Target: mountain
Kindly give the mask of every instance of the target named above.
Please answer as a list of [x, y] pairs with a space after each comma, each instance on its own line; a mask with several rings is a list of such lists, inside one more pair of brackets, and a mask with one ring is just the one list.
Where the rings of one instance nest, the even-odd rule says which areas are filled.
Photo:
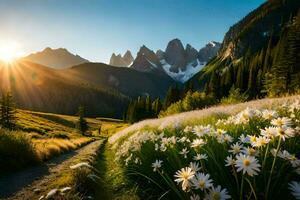
[[209, 42], [205, 47], [204, 47], [199, 50], [198, 58], [200, 62], [204, 62], [206, 63], [210, 60], [217, 55], [218, 52], [221, 47], [222, 44], [214, 41]]
[[43, 50], [43, 51], [31, 54], [25, 57], [26, 60], [56, 69], [62, 69], [70, 67], [76, 65], [89, 62], [89, 61], [83, 58], [78, 55], [75, 55], [71, 53], [66, 49], [62, 48], [54, 49], [48, 47]]
[[130, 98], [135, 98], [141, 95], [149, 95], [153, 98], [163, 98], [170, 85], [174, 84], [174, 81], [166, 75], [148, 74], [127, 68], [110, 66], [100, 63], [86, 63], [61, 70], [54, 69], [22, 59], [15, 63], [8, 65], [4, 63], [0, 63], [0, 91], [4, 91], [8, 89], [12, 92], [19, 108], [27, 109], [37, 111], [50, 112], [64, 114], [71, 114], [73, 115], [77, 113], [78, 106], [83, 105], [86, 107], [88, 116], [99, 116], [121, 118], [123, 113], [129, 102]]
[[185, 82], [191, 78], [195, 74], [200, 71], [205, 64], [213, 57], [215, 56], [220, 47], [220, 43], [215, 42], [211, 42], [208, 44], [198, 52], [196, 49], [189, 44], [188, 43], [184, 49], [182, 42], [178, 39], [172, 39], [168, 44], [166, 48], [165, 52], [161, 50], [157, 50], [156, 53], [149, 49], [145, 46], [142, 46], [137, 54], [137, 56], [133, 63], [130, 67], [136, 70], [144, 72], [159, 73], [165, 73], [173, 79], [178, 82]]
[[144, 45], [139, 49], [139, 50], [135, 59], [130, 67], [132, 69], [143, 72], [163, 72], [160, 61], [154, 52], [154, 51], [151, 50]]
[[121, 67], [127, 67], [131, 65], [134, 59], [130, 51], [128, 49], [125, 54], [122, 56], [121, 54], [115, 55], [117, 54], [113, 53], [110, 59], [109, 65]]
[[237, 23], [231, 27], [225, 36], [217, 56], [213, 59], [187, 83], [194, 82], [198, 88], [204, 90], [207, 94], [211, 94], [219, 98], [228, 95], [228, 92], [231, 87], [239, 88], [241, 92], [246, 93], [251, 98], [260, 97], [266, 95], [277, 95], [281, 92], [292, 92], [300, 88], [299, 43], [300, 0], [268, 0]]

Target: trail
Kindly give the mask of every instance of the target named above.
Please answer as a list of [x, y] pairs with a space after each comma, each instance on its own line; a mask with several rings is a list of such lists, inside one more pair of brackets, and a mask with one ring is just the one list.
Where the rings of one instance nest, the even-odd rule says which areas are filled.
[[103, 143], [103, 140], [97, 140], [81, 148], [71, 152], [62, 155], [52, 159], [48, 161], [41, 165], [33, 167], [27, 169], [5, 177], [0, 178], [0, 199], [4, 199], [25, 200], [30, 200], [39, 199], [40, 195], [45, 193], [54, 188], [49, 188], [49, 186], [65, 173], [70, 173], [70, 166], [78, 163], [87, 158], [91, 155], [94, 155]]

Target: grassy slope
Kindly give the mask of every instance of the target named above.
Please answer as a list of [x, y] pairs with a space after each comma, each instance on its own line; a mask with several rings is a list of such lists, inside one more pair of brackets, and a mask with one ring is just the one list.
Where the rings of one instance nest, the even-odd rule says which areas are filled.
[[299, 94], [295, 96], [278, 98], [255, 100], [243, 103], [232, 105], [227, 105], [215, 106], [205, 109], [198, 110], [177, 114], [162, 118], [158, 119], [152, 119], [146, 120], [136, 123], [121, 131], [115, 134], [109, 138], [109, 143], [114, 144], [118, 140], [129, 135], [133, 132], [138, 130], [147, 129], [163, 128], [176, 125], [183, 126], [196, 124], [200, 120], [204, 118], [215, 114], [220, 115], [230, 115], [235, 114], [244, 109], [248, 107], [257, 108], [270, 108], [274, 107], [274, 105], [282, 103], [288, 100], [297, 99], [300, 98]]

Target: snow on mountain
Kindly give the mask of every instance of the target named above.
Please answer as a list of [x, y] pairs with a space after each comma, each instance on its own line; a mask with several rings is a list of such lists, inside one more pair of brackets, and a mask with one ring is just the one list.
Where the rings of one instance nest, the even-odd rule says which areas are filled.
[[206, 64], [206, 62], [200, 63], [197, 59], [196, 61], [197, 63], [195, 67], [195, 62], [192, 62], [187, 65], [185, 71], [182, 71], [180, 68], [178, 73], [174, 72], [173, 73], [170, 69], [172, 66], [169, 64], [163, 59], [161, 61], [162, 67], [166, 73], [167, 74], [173, 79], [179, 82], [181, 82], [183, 83], [187, 81], [194, 75], [200, 71]]

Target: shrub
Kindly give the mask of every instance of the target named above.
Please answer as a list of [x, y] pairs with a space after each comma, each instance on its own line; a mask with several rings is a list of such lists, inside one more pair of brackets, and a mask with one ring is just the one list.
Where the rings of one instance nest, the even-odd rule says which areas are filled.
[[242, 94], [240, 93], [240, 89], [235, 89], [234, 86], [230, 89], [228, 97], [225, 97], [221, 99], [221, 104], [234, 104], [244, 102], [247, 100], [248, 96], [244, 94]]
[[29, 165], [32, 165], [37, 163], [40, 162], [40, 161], [37, 155], [34, 147], [30, 140], [30, 137], [23, 132], [18, 131], [9, 131], [4, 129], [0, 129], [0, 173], [2, 172], [15, 170], [20, 169]]
[[188, 92], [185, 97], [185, 98], [177, 102], [170, 105], [166, 110], [161, 112], [158, 117], [162, 117], [174, 114], [188, 111], [193, 110], [200, 109], [217, 103], [216, 99], [214, 97], [207, 95], [204, 93], [196, 91], [197, 92], [191, 93], [193, 92]]

